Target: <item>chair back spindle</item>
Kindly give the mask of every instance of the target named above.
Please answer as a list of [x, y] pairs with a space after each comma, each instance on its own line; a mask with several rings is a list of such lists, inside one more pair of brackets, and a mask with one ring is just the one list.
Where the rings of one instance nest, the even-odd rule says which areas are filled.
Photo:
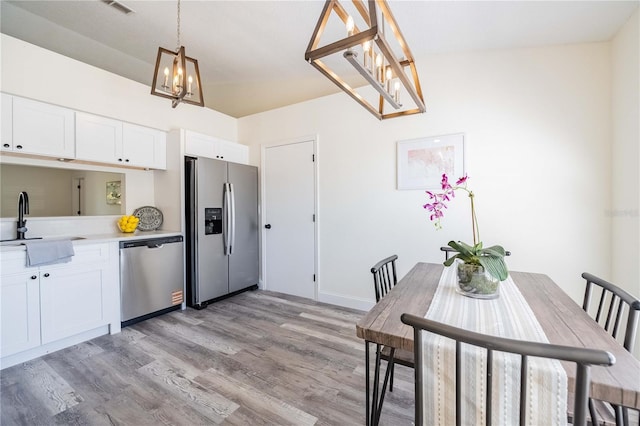
[[371, 272], [374, 278], [374, 285], [376, 298], [376, 302], [379, 302], [397, 283], [397, 275], [395, 262], [399, 256], [393, 255], [382, 260], [371, 268]]
[[[605, 280], [586, 272], [581, 275], [586, 281], [586, 285], [582, 308], [593, 317], [595, 321], [603, 327], [614, 339], [618, 339], [618, 334], [624, 329], [623, 345], [628, 351], [632, 352], [634, 347], [638, 324], [640, 317], [640, 300], [639, 300], [621, 288]], [[591, 312], [593, 295], [596, 293], [596, 286], [600, 291], [595, 315]], [[626, 327], [621, 327], [625, 314], [626, 316]]]
[[[492, 382], [494, 351], [520, 355], [521, 364], [520, 371], [520, 401], [519, 410], [520, 424], [524, 426], [526, 419], [527, 399], [526, 395], [529, 357], [547, 358], [572, 362], [576, 364], [574, 412], [573, 425], [586, 425], [590, 378], [590, 365], [610, 366], [616, 362], [614, 356], [606, 351], [516, 340], [481, 334], [444, 324], [406, 313], [401, 316], [402, 322], [413, 327], [414, 335], [414, 357], [418, 360], [422, 360], [423, 350], [423, 332], [434, 333], [455, 340], [456, 344], [455, 363], [455, 400], [456, 425], [467, 424], [462, 417], [462, 395], [463, 381], [461, 371], [462, 343], [484, 348], [487, 352], [486, 365], [485, 414], [486, 424], [492, 424], [492, 401], [494, 397], [499, 397], [492, 388]], [[424, 398], [423, 367], [421, 362], [417, 362], [415, 366], [415, 425], [425, 425], [424, 412]]]

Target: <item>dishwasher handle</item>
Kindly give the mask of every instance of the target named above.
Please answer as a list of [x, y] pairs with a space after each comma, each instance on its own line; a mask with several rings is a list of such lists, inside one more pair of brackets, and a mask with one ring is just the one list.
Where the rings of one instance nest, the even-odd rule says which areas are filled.
[[120, 249], [125, 249], [139, 247], [145, 247], [152, 249], [156, 248], [160, 248], [166, 244], [183, 242], [183, 235], [177, 235], [175, 236], [164, 237], [154, 238], [149, 238], [136, 240], [132, 240], [120, 241], [119, 245]]

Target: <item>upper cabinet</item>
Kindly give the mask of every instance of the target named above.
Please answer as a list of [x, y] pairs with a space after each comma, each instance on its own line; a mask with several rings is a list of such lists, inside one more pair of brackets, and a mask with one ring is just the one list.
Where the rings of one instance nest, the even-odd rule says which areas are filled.
[[166, 169], [166, 132], [158, 130], [128, 123], [123, 123], [123, 155], [126, 161], [130, 161], [130, 163], [144, 167], [158, 169]]
[[108, 118], [77, 112], [76, 115], [76, 158], [82, 160], [99, 161], [103, 162], [118, 163], [118, 159], [122, 160], [122, 122]]
[[12, 138], [12, 131], [13, 123], [12, 125], [13, 117], [12, 108], [13, 96], [2, 93], [0, 94], [1, 104], [0, 109], [1, 115], [1, 123], [0, 128], [1, 132], [0, 139], [0, 145], [4, 151], [11, 148], [13, 143]]
[[77, 112], [76, 117], [76, 159], [108, 163], [119, 165], [155, 169], [166, 169], [166, 133], [162, 131], [89, 114]]
[[[75, 155], [74, 132], [74, 111], [66, 108], [22, 98], [3, 94], [2, 101], [2, 144], [1, 149], [4, 151], [69, 159], [73, 159]], [[10, 123], [6, 129], [7, 123]]]
[[185, 144], [185, 154], [188, 155], [205, 157], [244, 164], [248, 164], [249, 150], [248, 146], [237, 143], [231, 142], [190, 131], [186, 131]]

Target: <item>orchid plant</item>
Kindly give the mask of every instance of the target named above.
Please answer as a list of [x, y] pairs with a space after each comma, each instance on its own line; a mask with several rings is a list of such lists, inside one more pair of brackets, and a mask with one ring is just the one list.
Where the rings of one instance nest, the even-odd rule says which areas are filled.
[[508, 277], [508, 272], [504, 257], [506, 252], [502, 246], [496, 245], [484, 249], [480, 237], [478, 223], [474, 203], [474, 193], [468, 187], [468, 178], [466, 174], [458, 179], [452, 186], [447, 175], [443, 173], [441, 182], [442, 192], [435, 193], [430, 191], [425, 191], [431, 202], [424, 204], [423, 208], [430, 212], [430, 220], [434, 222], [436, 229], [442, 229], [441, 220], [444, 216], [444, 210], [448, 208], [447, 204], [454, 198], [457, 190], [465, 191], [470, 199], [473, 241], [473, 246], [461, 242], [451, 241], [447, 244], [458, 253], [443, 262], [446, 267], [453, 264], [455, 259], [459, 259], [465, 263], [482, 266], [490, 275], [502, 281]]

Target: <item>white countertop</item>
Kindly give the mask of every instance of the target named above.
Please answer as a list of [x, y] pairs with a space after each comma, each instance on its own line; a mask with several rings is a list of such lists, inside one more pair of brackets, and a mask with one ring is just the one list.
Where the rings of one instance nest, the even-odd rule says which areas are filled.
[[72, 239], [74, 245], [88, 244], [104, 242], [118, 242], [126, 240], [137, 240], [151, 238], [156, 238], [183, 235], [178, 231], [163, 230], [147, 231], [141, 231], [137, 230], [133, 233], [125, 233], [117, 232], [102, 234], [72, 235], [68, 236], [60, 236], [44, 237], [41, 239], [35, 239], [31, 238], [23, 241], [7, 241], [0, 243], [0, 251], [7, 251], [26, 250], [24, 242], [29, 241], [54, 240]]

